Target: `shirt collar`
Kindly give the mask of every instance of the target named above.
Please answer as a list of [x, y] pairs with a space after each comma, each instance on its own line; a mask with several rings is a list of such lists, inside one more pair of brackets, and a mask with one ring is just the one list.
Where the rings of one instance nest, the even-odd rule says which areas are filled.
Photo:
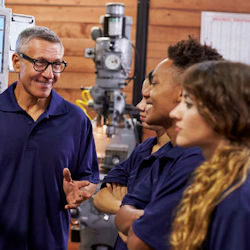
[[[21, 107], [18, 104], [14, 94], [14, 90], [18, 82], [14, 82], [14, 83], [10, 85], [8, 89], [3, 92], [0, 96], [0, 109], [1, 111], [14, 112], [23, 111]], [[61, 96], [57, 94], [55, 90], [52, 89], [51, 94], [51, 100], [46, 112], [48, 116], [49, 115], [54, 116], [61, 115], [68, 112], [69, 111], [64, 100]]]
[[17, 102], [14, 94], [14, 90], [16, 86], [17, 82], [15, 82], [7, 88], [0, 96], [0, 110], [2, 111], [13, 112], [22, 111], [21, 107], [19, 106]]
[[191, 152], [191, 151], [196, 154], [201, 154], [201, 151], [199, 147], [183, 148], [185, 147], [173, 146], [170, 141], [168, 150], [165, 151], [165, 153], [163, 153], [161, 158], [169, 158], [176, 159], [182, 155], [184, 151], [188, 151]]
[[177, 158], [182, 154], [185, 149], [178, 146], [174, 146], [170, 143], [172, 142], [169, 142], [169, 148], [165, 154], [164, 157], [176, 159], [174, 158]]

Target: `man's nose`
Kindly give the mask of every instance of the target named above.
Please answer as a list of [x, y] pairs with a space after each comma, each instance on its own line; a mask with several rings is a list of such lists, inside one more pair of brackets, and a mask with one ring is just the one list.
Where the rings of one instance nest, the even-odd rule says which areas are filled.
[[54, 77], [54, 74], [52, 66], [54, 65], [50, 64], [49, 64], [47, 68], [43, 71], [43, 76], [50, 79]]

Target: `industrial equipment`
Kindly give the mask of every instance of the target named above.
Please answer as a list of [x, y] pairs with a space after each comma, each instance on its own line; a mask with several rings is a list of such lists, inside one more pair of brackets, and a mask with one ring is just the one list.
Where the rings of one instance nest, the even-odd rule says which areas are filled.
[[106, 14], [100, 17], [100, 22], [103, 27], [93, 27], [91, 30], [92, 39], [96, 42], [95, 48], [85, 48], [85, 57], [93, 58], [96, 68], [96, 83], [92, 88], [86, 87], [82, 89], [85, 94], [89, 91], [93, 99], [86, 98], [82, 95], [84, 100], [77, 100], [80, 107], [84, 108], [81, 104], [85, 104], [89, 107], [93, 108], [97, 113], [97, 117], [93, 123], [94, 133], [97, 127], [102, 127], [109, 139], [106, 149], [104, 157], [99, 157], [102, 168], [109, 169], [120, 162], [126, 159], [138, 142], [136, 126], [136, 119], [134, 119], [138, 113], [133, 105], [126, 104], [126, 95], [121, 91], [133, 77], [129, 77], [131, 69], [133, 46], [130, 38], [132, 18], [124, 15], [125, 5], [121, 3], [106, 3]]
[[[84, 103], [93, 108], [97, 113], [97, 117], [93, 122], [93, 126], [94, 134], [100, 166], [101, 180], [111, 168], [127, 158], [133, 150], [138, 142], [135, 125], [137, 112], [134, 106], [126, 104], [126, 98], [122, 90], [132, 78], [130, 76], [133, 48], [130, 38], [132, 18], [124, 15], [125, 5], [121, 3], [106, 3], [106, 14], [100, 18], [101, 27], [93, 27], [91, 30], [92, 39], [96, 42], [95, 48], [85, 48], [85, 57], [93, 58], [96, 69], [96, 80], [95, 85], [91, 88], [84, 88], [82, 89], [85, 94], [89, 91], [93, 99], [85, 98], [83, 93]], [[71, 216], [79, 222], [72, 225], [72, 238], [78, 238], [77, 231], [80, 232], [80, 250], [105, 249], [112, 249], [117, 236], [117, 232], [114, 223], [114, 215], [105, 214], [95, 209], [93, 205], [92, 197], [89, 201], [82, 203], [78, 209], [71, 211]]]
[[132, 17], [124, 17], [124, 5], [119, 3], [108, 3], [106, 6], [106, 15], [102, 16], [100, 21], [102, 25], [102, 28], [98, 27], [93, 27], [91, 31], [92, 39], [96, 41], [96, 45], [95, 48], [89, 48], [85, 49], [85, 56], [94, 59], [96, 70], [96, 84], [90, 91], [94, 101], [92, 105], [99, 115], [98, 119], [104, 118], [104, 125], [107, 125], [107, 134], [109, 138], [115, 133], [115, 129], [124, 118], [124, 114], [128, 111], [128, 104], [126, 108], [125, 94], [120, 91], [126, 86], [129, 80], [129, 76], [131, 68], [132, 54], [132, 44], [130, 40], [130, 31], [132, 23]]

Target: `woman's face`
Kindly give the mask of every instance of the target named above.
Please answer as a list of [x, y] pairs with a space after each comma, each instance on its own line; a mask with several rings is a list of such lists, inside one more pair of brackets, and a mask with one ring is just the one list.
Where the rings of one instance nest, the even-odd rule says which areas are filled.
[[145, 121], [147, 117], [147, 107], [148, 109], [147, 101], [148, 97], [149, 99], [150, 92], [152, 88], [152, 86], [151, 86], [148, 78], [146, 78], [143, 83], [142, 90], [142, 98], [140, 102], [136, 105], [137, 110], [139, 110], [140, 115], [140, 119], [143, 127], [147, 129], [158, 131], [162, 129], [162, 127], [155, 125], [150, 125], [145, 122]]
[[218, 145], [219, 140], [221, 140], [221, 136], [218, 135], [208, 124], [203, 117], [199, 114], [195, 100], [194, 101], [184, 89], [182, 96], [182, 100], [170, 113], [170, 117], [176, 120], [176, 130], [177, 134], [176, 143], [177, 145], [185, 147], [198, 146], [205, 150], [211, 150], [215, 149]]

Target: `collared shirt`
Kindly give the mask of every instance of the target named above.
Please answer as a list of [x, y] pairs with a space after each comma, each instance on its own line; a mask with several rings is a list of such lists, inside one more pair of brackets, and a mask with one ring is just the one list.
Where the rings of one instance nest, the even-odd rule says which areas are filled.
[[[151, 154], [153, 146], [157, 143], [157, 137], [149, 138], [142, 143], [136, 147], [129, 157], [129, 158], [124, 161], [120, 164], [113, 167], [103, 181], [102, 188], [108, 183], [118, 183], [127, 186], [129, 194], [133, 191], [137, 178], [143, 178], [143, 173], [147, 174], [146, 173], [151, 170], [152, 164], [155, 160], [166, 152], [168, 147], [169, 147], [168, 142], [157, 151], [155, 153]], [[125, 244], [118, 235], [115, 245], [115, 249], [120, 250], [128, 248]]]
[[93, 183], [99, 183], [98, 165], [92, 131], [91, 123], [81, 109], [65, 100], [52, 90], [50, 103], [46, 111], [35, 121], [19, 106], [14, 95], [15, 83], [0, 95], [0, 167], [1, 171], [0, 180], [0, 249], [9, 249], [22, 250], [30, 249], [63, 250], [67, 249], [69, 222], [69, 212], [63, 208], [66, 203], [63, 187], [63, 168], [69, 168], [73, 180], [88, 180]]
[[242, 250], [250, 250], [250, 239], [249, 235], [250, 227], [250, 175], [248, 175], [246, 181], [238, 188], [231, 193], [215, 207], [210, 220], [210, 223], [206, 239], [202, 248], [202, 249], [207, 250], [233, 250], [237, 249]]
[[[141, 209], [145, 209], [146, 205], [151, 204], [151, 199], [153, 199], [152, 192], [161, 192], [157, 190], [158, 183], [161, 179], [160, 175], [165, 176], [169, 174], [169, 178], [165, 180], [170, 186], [165, 187], [170, 191], [171, 186], [173, 181], [177, 181], [177, 190], [174, 191], [182, 192], [183, 190], [184, 182], [186, 184], [189, 176], [197, 165], [198, 166], [203, 160], [200, 149], [196, 148], [188, 149], [177, 147], [173, 147], [171, 143], [167, 143], [151, 156], [152, 147], [157, 143], [157, 138], [149, 138], [137, 147], [132, 153], [129, 158], [119, 165], [114, 167], [104, 179], [104, 183], [119, 183], [128, 186], [128, 193], [124, 198], [122, 204], [129, 204]], [[118, 235], [115, 246], [115, 249], [120, 250], [127, 249], [126, 245]], [[161, 244], [166, 245], [166, 238], [164, 234]], [[176, 203], [174, 201], [170, 206], [169, 210], [172, 210]], [[154, 238], [158, 239], [157, 235], [153, 235]], [[178, 193], [174, 199], [179, 198]], [[182, 166], [187, 169], [182, 170]], [[150, 224], [155, 224], [151, 220]], [[150, 233], [152, 236], [152, 231]]]
[[196, 167], [200, 165], [204, 159], [199, 148], [186, 148], [174, 147], [168, 142], [168, 147], [164, 154], [157, 158], [151, 167], [151, 170], [146, 173], [141, 172], [143, 176], [137, 181], [133, 191], [125, 196], [121, 205], [131, 205], [139, 209], [144, 209], [144, 215], [135, 221], [132, 226], [135, 234], [142, 240], [153, 248], [158, 250], [169, 249], [167, 241], [167, 235], [170, 234], [173, 212], [180, 200], [184, 189], [186, 186], [190, 176], [192, 174]]
[[137, 175], [137, 173], [141, 164], [147, 157], [151, 158], [152, 163], [154, 161], [153, 160], [157, 158], [164, 150], [166, 146], [166, 144], [158, 150], [158, 151], [151, 155], [151, 152], [153, 147], [157, 142], [157, 138], [155, 137], [151, 137], [153, 138], [149, 138], [135, 148], [134, 150], [126, 160], [112, 168], [104, 179], [103, 182], [102, 187], [106, 186], [106, 183], [118, 183], [122, 185], [124, 185], [128, 187], [128, 192], [132, 189], [134, 181], [135, 175]]

